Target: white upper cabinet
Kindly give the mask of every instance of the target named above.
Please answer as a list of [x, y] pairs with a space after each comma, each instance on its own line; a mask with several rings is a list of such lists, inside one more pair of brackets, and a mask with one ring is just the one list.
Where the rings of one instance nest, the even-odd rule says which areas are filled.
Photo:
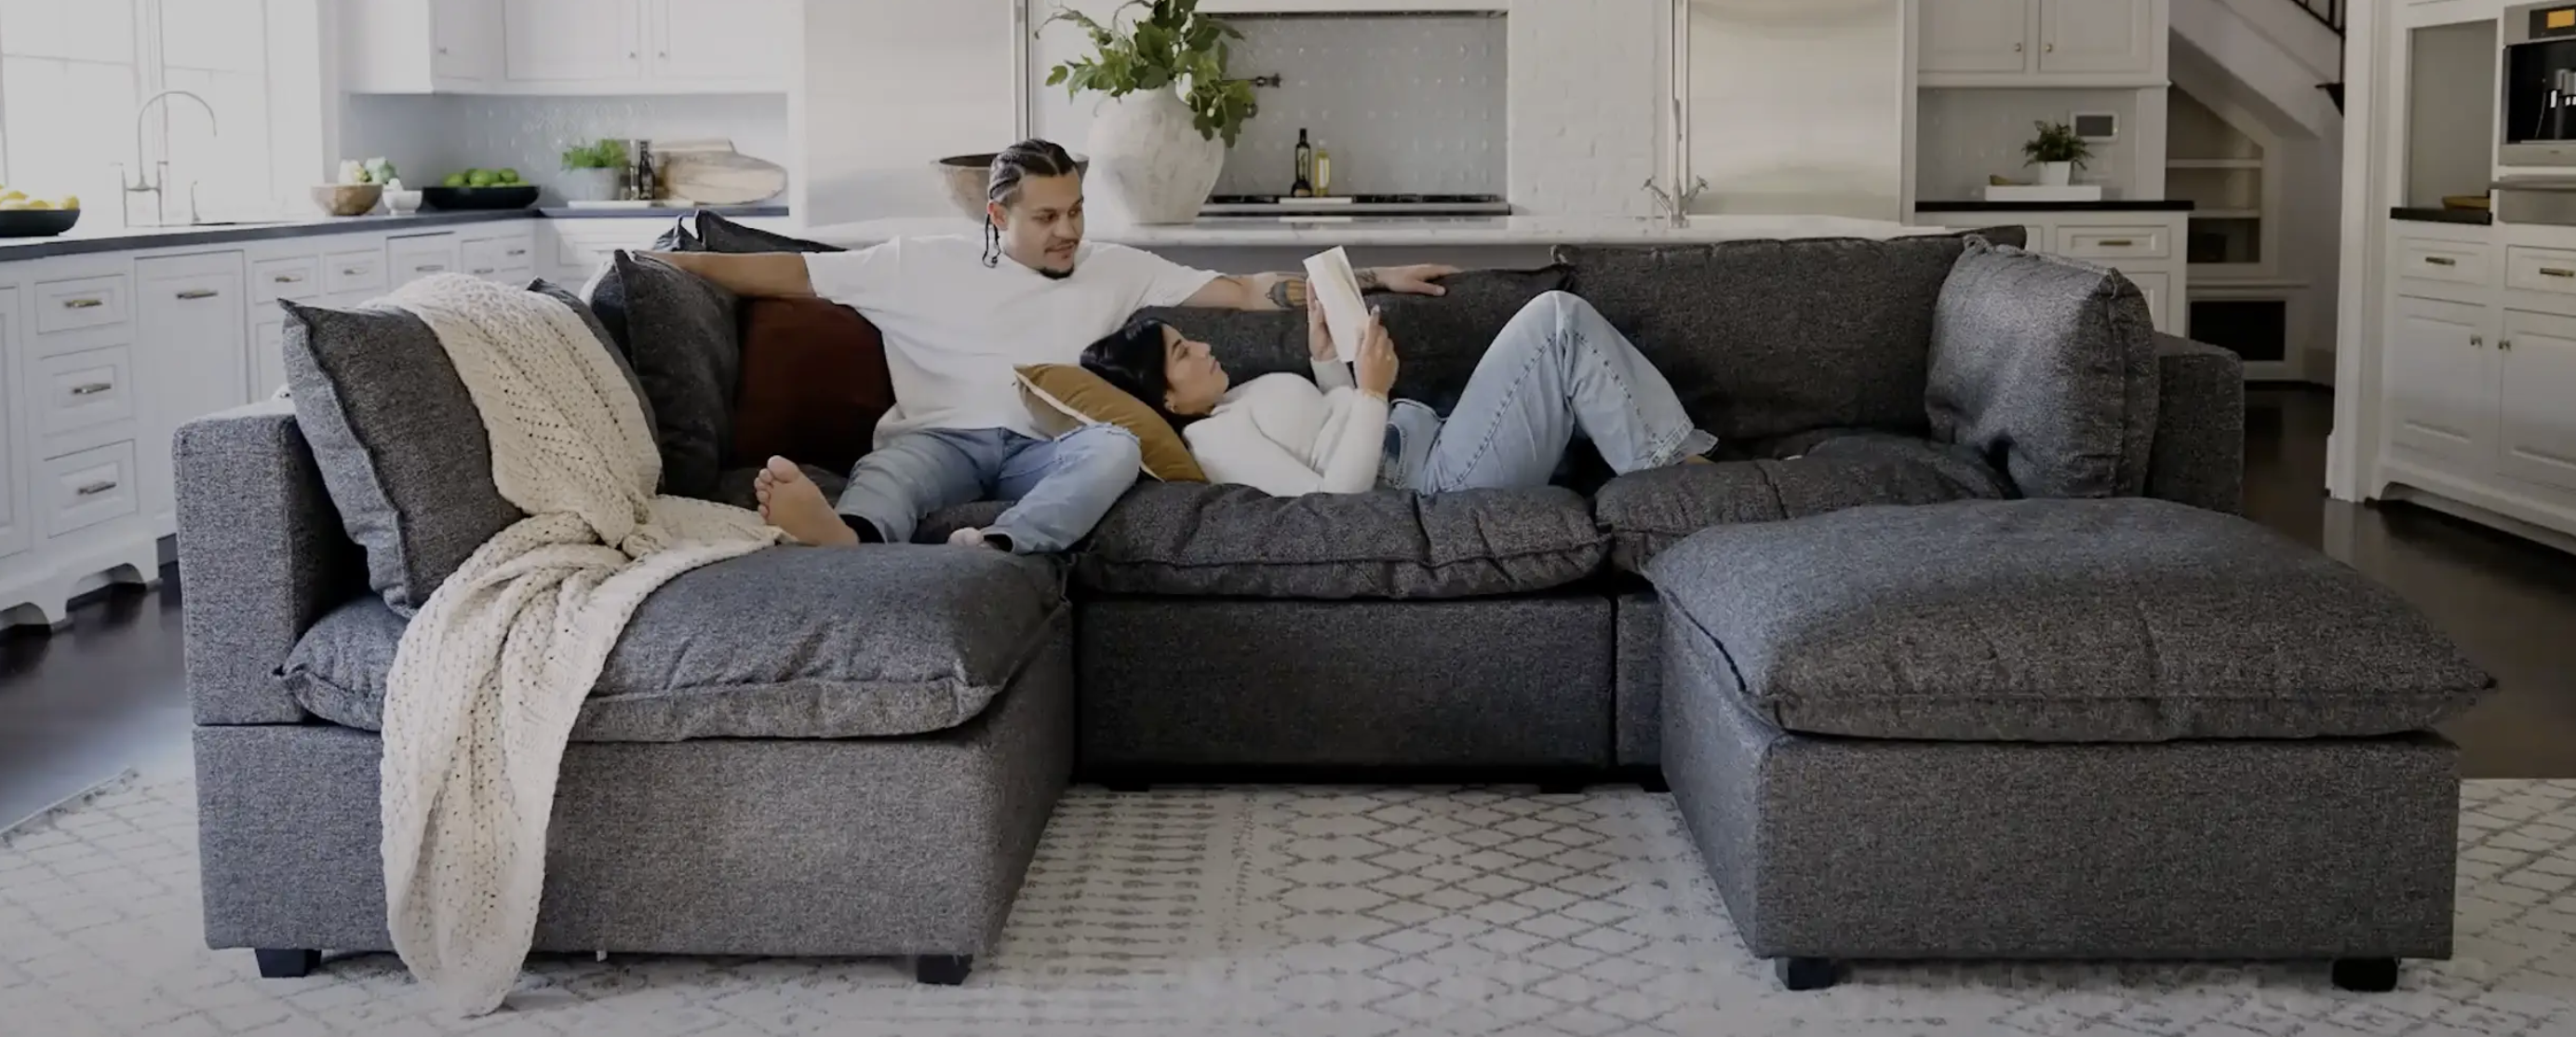
[[2143, 0], [2039, 0], [2041, 44], [2037, 70], [2043, 73], [2145, 73], [2153, 68], [2155, 28], [2154, 5]]
[[1918, 61], [1921, 72], [2020, 73], [2029, 68], [2029, 44], [2033, 23], [2032, 0], [1932, 0], [1921, 5], [1919, 16], [1920, 42]]
[[345, 0], [343, 72], [346, 88], [357, 92], [582, 95], [784, 92], [802, 19], [800, 0]]
[[1984, 87], [2043, 86], [2152, 87], [2164, 85], [2164, 36], [2169, 26], [2168, 0], [1921, 0], [1918, 10], [1918, 68], [1924, 85]]
[[514, 83], [605, 81], [635, 81], [643, 78], [643, 13], [638, 0], [503, 0], [506, 77]]

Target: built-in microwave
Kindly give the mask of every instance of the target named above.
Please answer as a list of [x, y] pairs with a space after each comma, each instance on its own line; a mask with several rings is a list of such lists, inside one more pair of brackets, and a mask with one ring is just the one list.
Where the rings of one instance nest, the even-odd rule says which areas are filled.
[[2576, 2], [2560, 2], [2508, 7], [2501, 23], [2501, 84], [2498, 164], [2502, 166], [2576, 166]]

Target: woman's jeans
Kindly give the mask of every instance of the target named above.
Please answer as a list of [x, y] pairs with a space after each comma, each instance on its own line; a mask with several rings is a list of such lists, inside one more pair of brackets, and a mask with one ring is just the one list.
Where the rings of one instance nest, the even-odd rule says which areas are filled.
[[1528, 303], [1496, 338], [1475, 369], [1456, 408], [1444, 420], [1422, 404], [1399, 400], [1390, 418], [1388, 457], [1381, 482], [1422, 492], [1547, 486], [1574, 435], [1586, 436], [1615, 471], [1622, 473], [1664, 466], [1716, 447], [1716, 438], [1695, 426], [1662, 374], [1588, 302], [1570, 293], [1551, 290]]

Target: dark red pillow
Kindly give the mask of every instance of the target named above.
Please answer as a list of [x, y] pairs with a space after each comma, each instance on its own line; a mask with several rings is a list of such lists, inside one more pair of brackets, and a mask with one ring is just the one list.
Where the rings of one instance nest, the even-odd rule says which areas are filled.
[[853, 309], [819, 299], [744, 300], [740, 376], [735, 404], [730, 466], [758, 466], [774, 455], [844, 473], [869, 450], [877, 421], [895, 404], [880, 330]]

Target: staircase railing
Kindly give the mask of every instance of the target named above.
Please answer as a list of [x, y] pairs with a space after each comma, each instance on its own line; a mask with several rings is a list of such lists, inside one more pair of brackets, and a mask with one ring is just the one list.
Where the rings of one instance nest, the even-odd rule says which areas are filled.
[[2347, 4], [2342, 0], [2291, 0], [2301, 9], [2339, 35], [2345, 34], [2346, 29]]

